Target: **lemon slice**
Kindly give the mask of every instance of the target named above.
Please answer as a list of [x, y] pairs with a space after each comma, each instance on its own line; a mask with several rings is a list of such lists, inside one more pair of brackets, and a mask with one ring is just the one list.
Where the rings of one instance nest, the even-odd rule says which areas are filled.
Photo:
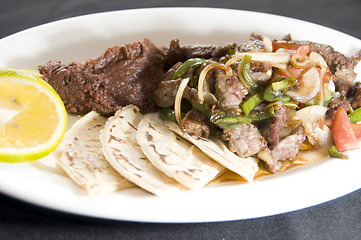
[[14, 70], [0, 70], [0, 161], [5, 162], [23, 162], [34, 161], [47, 155], [54, 150], [61, 141], [66, 129], [67, 119], [67, 114], [63, 103], [59, 96], [51, 86], [30, 71], [24, 70]]

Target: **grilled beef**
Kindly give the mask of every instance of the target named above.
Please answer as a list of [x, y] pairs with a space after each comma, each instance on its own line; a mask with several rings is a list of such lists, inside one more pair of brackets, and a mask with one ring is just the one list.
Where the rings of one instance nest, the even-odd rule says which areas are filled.
[[66, 65], [53, 61], [39, 67], [39, 71], [43, 76], [44, 80], [51, 84], [58, 93], [64, 102], [68, 112], [78, 114], [84, 114], [92, 110], [94, 110], [105, 116], [109, 116], [113, 114], [124, 105], [133, 104], [138, 106], [142, 112], [147, 112], [155, 110], [156, 106], [151, 97], [164, 73], [164, 53], [148, 39], [141, 42], [136, 42], [123, 46], [117, 46], [110, 48], [100, 57], [86, 61], [85, 64], [73, 63]]

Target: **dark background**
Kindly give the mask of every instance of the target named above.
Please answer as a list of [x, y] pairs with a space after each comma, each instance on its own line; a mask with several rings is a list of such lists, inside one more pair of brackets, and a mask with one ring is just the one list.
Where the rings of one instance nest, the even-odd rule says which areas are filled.
[[[53, 211], [27, 204], [4, 195], [0, 194], [0, 239], [65, 239], [69, 240], [116, 239], [231, 239], [361, 239], [361, 190], [357, 191], [324, 204], [293, 212], [274, 216], [247, 220], [215, 223], [180, 224], [160, 224], [138, 223], [102, 220], [71, 215]], [[210, 1], [202, 0], [180, 0], [176, 1], [156, 0], [134, 0], [130, 1], [100, 0], [2, 0], [0, 7], [0, 38], [37, 25], [66, 18], [85, 14], [116, 10], [153, 7], [212, 7], [247, 10], [269, 13], [296, 18], [323, 25], [332, 28], [361, 39], [361, 0], [319, 0], [311, 1], [301, 0], [297, 1], [285, 0], [247, 0], [243, 1], [227, 0]]]

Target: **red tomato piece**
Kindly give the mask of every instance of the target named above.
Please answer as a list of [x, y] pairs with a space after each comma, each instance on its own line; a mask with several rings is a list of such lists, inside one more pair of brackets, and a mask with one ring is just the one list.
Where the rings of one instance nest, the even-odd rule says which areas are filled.
[[348, 118], [346, 110], [342, 107], [341, 107], [336, 110], [333, 121], [331, 131], [332, 129], [333, 136], [335, 143], [336, 146], [339, 151], [345, 151], [359, 149], [359, 144], [351, 124]]
[[298, 49], [301, 45], [296, 43], [284, 41], [279, 41], [275, 40], [273, 41], [272, 42], [272, 47], [274, 52], [281, 48], [287, 49], [290, 50], [294, 50]]
[[353, 130], [357, 139], [361, 138], [361, 124], [359, 124], [351, 123]]

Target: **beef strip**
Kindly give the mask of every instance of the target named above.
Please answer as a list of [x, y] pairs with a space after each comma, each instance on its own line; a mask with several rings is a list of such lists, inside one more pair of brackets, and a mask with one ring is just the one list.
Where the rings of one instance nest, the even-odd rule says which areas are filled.
[[251, 63], [250, 74], [253, 80], [262, 86], [265, 86], [271, 78], [272, 76], [272, 74], [270, 74], [271, 69], [272, 71], [272, 67], [271, 65], [259, 62], [253, 62]]
[[361, 86], [357, 86], [357, 87], [355, 91], [355, 95], [351, 102], [351, 105], [354, 110], [361, 107]]
[[237, 109], [248, 92], [239, 79], [235, 70], [231, 76], [226, 75], [225, 71], [219, 69], [215, 69], [215, 84], [216, 94], [218, 101], [218, 107], [223, 111], [227, 111]]
[[180, 46], [178, 38], [171, 40], [169, 48], [166, 48], [165, 51], [166, 67], [168, 68], [172, 66], [178, 62], [183, 62], [191, 58], [198, 58], [211, 59], [217, 61], [222, 57], [228, 54], [230, 47], [236, 44], [231, 44], [222, 46], [208, 45], [196, 45]]
[[282, 107], [276, 110], [275, 111], [275, 116], [272, 123], [268, 129], [267, 140], [269, 145], [275, 145], [277, 144], [279, 140], [279, 136], [281, 131], [287, 120], [288, 110], [288, 108], [287, 107], [283, 105]]
[[256, 50], [265, 50], [263, 41], [263, 37], [260, 35], [255, 33], [251, 33], [249, 41], [239, 46], [238, 50], [240, 51], [238, 52], [246, 52]]
[[186, 115], [181, 121], [179, 125], [179, 126], [182, 131], [198, 137], [207, 138], [211, 137], [211, 129], [209, 121], [204, 114], [194, 110], [190, 110]]
[[92, 110], [92, 103], [94, 100], [93, 94], [96, 92], [103, 81], [103, 75], [95, 74], [93, 73], [92, 69], [86, 68], [83, 64], [77, 63], [71, 63], [68, 65], [64, 65], [56, 61], [51, 61], [39, 68], [39, 72], [44, 76], [42, 77], [52, 86], [62, 99], [66, 108], [69, 113], [84, 114]]
[[326, 113], [326, 117], [329, 119], [333, 119], [335, 113], [337, 109], [337, 108], [342, 107], [347, 111], [349, 111], [351, 108], [351, 104], [345, 99], [338, 98], [334, 98], [329, 102], [328, 107], [329, 108]]
[[269, 152], [271, 159], [263, 159], [266, 163], [270, 172], [275, 173], [280, 171], [283, 165], [282, 163], [288, 160], [292, 161], [295, 160], [302, 143], [306, 140], [306, 133], [304, 127], [300, 125], [292, 131], [291, 134], [280, 141], [270, 149], [265, 150]]
[[84, 114], [92, 110], [96, 111], [105, 116], [109, 116], [113, 114], [124, 105], [133, 104], [137, 105], [143, 112], [148, 112], [156, 109], [151, 96], [164, 73], [164, 52], [157, 47], [148, 39], [141, 42], [135, 42], [122, 46], [117, 46], [110, 48], [100, 57], [86, 61], [85, 64], [75, 63], [64, 65], [59, 62], [50, 62], [39, 67], [39, 71], [43, 76], [44, 80], [51, 84], [59, 94], [64, 102], [69, 113]]
[[228, 141], [229, 149], [233, 152], [237, 153], [241, 157], [247, 157], [252, 156], [256, 154], [261, 150], [265, 149], [268, 146], [266, 141], [255, 126], [251, 124], [242, 124], [238, 127], [233, 129], [224, 129], [222, 137], [226, 141]]
[[[153, 95], [153, 99], [155, 103], [158, 107], [170, 107], [174, 105], [175, 99], [176, 94], [179, 86], [182, 80], [183, 79], [176, 79], [178, 80], [173, 80], [161, 81], [158, 85], [157, 89], [155, 90]], [[183, 97], [191, 102], [192, 100], [199, 101], [198, 94], [197, 90], [195, 88], [191, 88], [187, 86], [184, 91], [183, 96]]]

